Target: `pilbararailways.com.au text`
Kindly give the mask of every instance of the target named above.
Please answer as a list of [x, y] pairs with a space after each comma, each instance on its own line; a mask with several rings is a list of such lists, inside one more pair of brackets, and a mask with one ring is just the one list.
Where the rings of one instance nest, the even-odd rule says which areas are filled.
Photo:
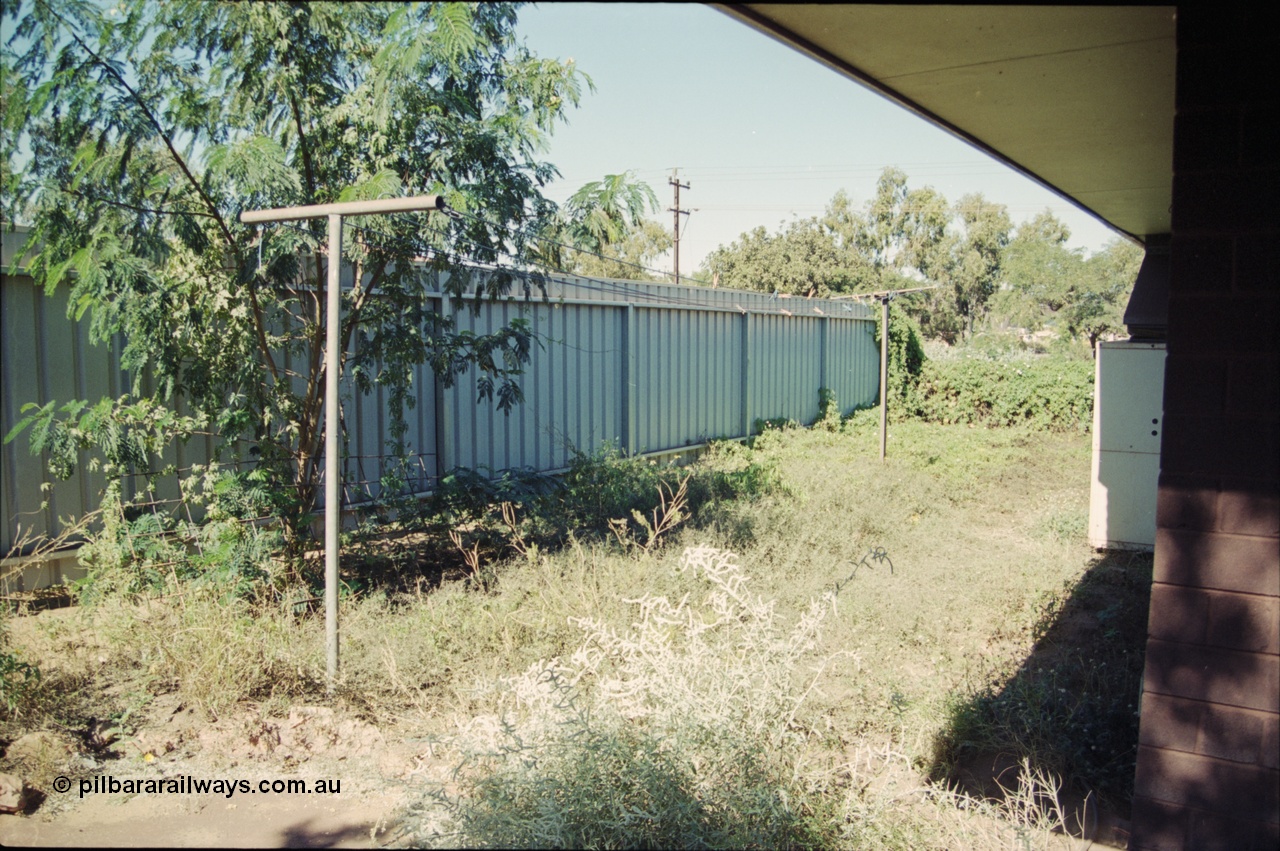
[[203, 779], [185, 775], [170, 778], [118, 779], [109, 775], [79, 779], [79, 798], [92, 794], [217, 794], [229, 799], [238, 794], [341, 794], [341, 781], [336, 779], [319, 779], [312, 781], [298, 779], [278, 780], [262, 780], [255, 783], [248, 780], [214, 779]]

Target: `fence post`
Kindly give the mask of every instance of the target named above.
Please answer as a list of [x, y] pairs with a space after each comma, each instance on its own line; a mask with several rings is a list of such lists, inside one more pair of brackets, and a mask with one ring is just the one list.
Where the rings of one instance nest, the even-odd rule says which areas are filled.
[[635, 390], [637, 349], [636, 330], [636, 315], [634, 303], [627, 303], [623, 320], [622, 387], [622, 447], [628, 456], [635, 456], [637, 449], [637, 427], [636, 394]]
[[[450, 469], [448, 462], [449, 444], [449, 436], [448, 418], [446, 414], [446, 400], [448, 393], [441, 376], [433, 372], [435, 395], [434, 411], [437, 487]], [[450, 296], [442, 291], [440, 298], [440, 306], [441, 328], [448, 320], [450, 309]]]
[[751, 314], [744, 311], [742, 318], [741, 384], [742, 414], [742, 435], [746, 437], [752, 436], [752, 422], [751, 417], [752, 409], [750, 392], [751, 386], [750, 378], [751, 324]]
[[822, 316], [819, 320], [819, 393], [823, 388], [831, 392], [830, 378], [828, 369], [829, 317]]

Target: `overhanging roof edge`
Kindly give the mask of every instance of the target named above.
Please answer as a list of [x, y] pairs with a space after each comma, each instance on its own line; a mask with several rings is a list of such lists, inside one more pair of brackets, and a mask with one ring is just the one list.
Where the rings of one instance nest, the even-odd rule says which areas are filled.
[[711, 3], [712, 7], [846, 76], [858, 83], [992, 157], [1048, 190], [1105, 225], [1141, 245], [1145, 245], [1145, 235], [1136, 235], [1118, 226], [1052, 183], [1000, 151], [853, 65], [743, 4], [727, 4]]

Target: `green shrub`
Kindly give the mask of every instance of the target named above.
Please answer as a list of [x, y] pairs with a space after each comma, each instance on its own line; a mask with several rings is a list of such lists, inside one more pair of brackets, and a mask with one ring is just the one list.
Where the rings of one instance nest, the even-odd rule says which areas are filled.
[[924, 367], [917, 391], [914, 409], [919, 417], [927, 421], [945, 424], [962, 423], [995, 426], [1031, 425], [1040, 429], [1088, 431], [1092, 420], [1094, 366], [1092, 362], [1045, 357], [1011, 361], [964, 358], [928, 361]]
[[[723, 502], [756, 497], [779, 486], [779, 477], [771, 465], [759, 463], [750, 450], [732, 441], [713, 442], [697, 462], [684, 466], [624, 455], [616, 446], [607, 443], [593, 453], [575, 452], [565, 473], [558, 477], [526, 470], [487, 476], [478, 471], [456, 470], [443, 480], [437, 492], [403, 518], [438, 539], [456, 538], [454, 545], [474, 574], [483, 572], [482, 584], [489, 584], [488, 566], [510, 556], [528, 557], [555, 549], [573, 540], [604, 540], [651, 550], [671, 531], [688, 520], [700, 527], [714, 522]], [[364, 537], [382, 538], [383, 525], [373, 524]]]
[[167, 512], [143, 510], [121, 499], [119, 481], [108, 484], [100, 505], [101, 526], [79, 551], [79, 563], [87, 569], [87, 577], [75, 584], [75, 594], [81, 602], [91, 603], [115, 596], [130, 596], [163, 591], [181, 566], [186, 563], [189, 553], [187, 546], [175, 536], [177, 522]]
[[839, 403], [833, 390], [824, 387], [819, 389], [819, 409], [818, 416], [812, 424], [810, 428], [832, 432], [838, 431], [843, 421]]
[[[174, 582], [191, 582], [232, 596], [253, 597], [265, 591], [273, 578], [271, 568], [287, 550], [280, 528], [281, 497], [259, 470], [232, 472], [215, 465], [195, 467], [192, 474], [182, 481], [184, 498], [176, 510], [168, 510], [147, 490], [131, 501], [122, 499], [118, 480], [107, 488], [100, 505], [101, 526], [82, 549], [79, 558], [89, 575], [77, 585], [77, 594], [84, 603], [116, 595], [133, 596], [173, 591]], [[193, 519], [192, 509], [205, 513], [202, 519]]]
[[563, 490], [560, 497], [570, 525], [602, 533], [608, 520], [630, 517], [633, 511], [645, 512], [653, 508], [657, 497], [657, 489], [660, 484], [672, 484], [672, 475], [675, 471], [649, 460], [626, 457], [616, 446], [607, 443], [590, 455], [576, 451], [563, 478]]
[[505, 502], [529, 504], [559, 493], [564, 485], [556, 477], [527, 468], [504, 470], [496, 474], [487, 469], [479, 470], [456, 468], [440, 479], [435, 492], [425, 500], [409, 508], [422, 515], [446, 518], [452, 522], [472, 522], [483, 519], [495, 506]]

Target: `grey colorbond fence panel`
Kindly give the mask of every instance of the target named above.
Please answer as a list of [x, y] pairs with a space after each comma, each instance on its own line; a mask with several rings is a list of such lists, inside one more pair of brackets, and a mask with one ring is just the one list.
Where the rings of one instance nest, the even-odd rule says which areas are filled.
[[867, 333], [869, 322], [829, 321], [827, 325], [827, 363], [825, 385], [832, 390], [843, 413], [878, 403], [879, 381], [879, 350], [872, 333]]
[[816, 318], [776, 315], [753, 315], [751, 366], [749, 377], [753, 402], [751, 420], [785, 418], [808, 422], [816, 418], [818, 413], [821, 363], [819, 340], [820, 320]]
[[[89, 344], [87, 322], [73, 323], [67, 319], [68, 296], [65, 289], [47, 298], [26, 275], [5, 275], [0, 286], [0, 368], [2, 372], [2, 434], [7, 434], [22, 417], [21, 408], [27, 403], [66, 402], [77, 398], [95, 402], [104, 396], [117, 397], [129, 383], [120, 368], [119, 346], [94, 347]], [[97, 496], [107, 483], [103, 473], [88, 470], [86, 453], [81, 453], [78, 471], [68, 481], [53, 480], [51, 489], [43, 491], [40, 484], [46, 481], [47, 456], [32, 456], [24, 437], [0, 447], [3, 480], [0, 484], [0, 517], [5, 518], [0, 533], [0, 555], [8, 551], [25, 531], [38, 535], [58, 532], [60, 517], [78, 517], [97, 504]]]
[[483, 306], [478, 317], [465, 308], [454, 313], [458, 329], [489, 334], [515, 318], [526, 318], [538, 337], [521, 383], [525, 400], [507, 415], [497, 409], [496, 401], [479, 401], [479, 374], [474, 368], [458, 378], [455, 386], [443, 393], [448, 436], [442, 464], [445, 470], [461, 467], [496, 470], [516, 468], [557, 469], [566, 466], [574, 451], [591, 452], [607, 441], [619, 441], [622, 431], [623, 308], [605, 303], [599, 306], [504, 302]]
[[[39, 401], [42, 395], [40, 385], [38, 339], [40, 335], [40, 319], [37, 306], [38, 295], [30, 284], [30, 279], [18, 279], [5, 275], [0, 294], [0, 349], [4, 369], [2, 392], [4, 431], [8, 431], [19, 418], [22, 405], [29, 401]], [[15, 441], [0, 447], [4, 464], [3, 485], [0, 489], [0, 508], [5, 519], [3, 543], [5, 552], [11, 547], [17, 524], [36, 533], [46, 533], [51, 527], [57, 509], [52, 505], [40, 511], [40, 493], [26, 494], [30, 484], [44, 481], [42, 459], [32, 456]]]
[[643, 453], [686, 446], [719, 437], [740, 436], [741, 382], [737, 379], [741, 357], [741, 321], [738, 315], [722, 312], [641, 308], [633, 311], [637, 343], [635, 383], [632, 391], [637, 411], [637, 432], [632, 451]]
[[[105, 397], [116, 398], [131, 388], [132, 378], [121, 366], [121, 342], [115, 339], [110, 345], [91, 345], [88, 333], [88, 318], [76, 324], [67, 317], [68, 291], [64, 288], [46, 297], [26, 275], [5, 276], [0, 288], [0, 362], [3, 412], [2, 435], [7, 434], [23, 416], [22, 407], [28, 403], [66, 402], [77, 399], [93, 404]], [[97, 507], [108, 479], [101, 471], [89, 469], [89, 454], [81, 451], [76, 472], [64, 482], [48, 475], [48, 455], [34, 456], [29, 452], [29, 432], [0, 447], [0, 518], [0, 555], [8, 552], [23, 534], [55, 534], [63, 528], [62, 519], [79, 517]], [[183, 471], [212, 458], [213, 440], [199, 435], [187, 443], [170, 446], [160, 458], [153, 459], [152, 470], [171, 466]], [[177, 501], [181, 490], [174, 476], [156, 476], [153, 497], [159, 501]], [[142, 476], [126, 478], [121, 489], [127, 498], [145, 486]], [[184, 401], [178, 399], [178, 413], [189, 413]], [[143, 380], [143, 393], [150, 392], [149, 382]], [[45, 481], [51, 485], [46, 492], [41, 486]]]
[[[49, 298], [35, 298], [35, 328], [37, 332], [35, 347], [37, 358], [36, 371], [41, 402], [56, 400], [60, 402], [75, 398], [77, 384], [84, 388], [82, 365], [77, 363], [76, 354], [85, 350], [79, 345], [82, 329], [58, 320], [66, 315], [68, 300], [67, 291], [59, 291]], [[75, 514], [86, 483], [83, 475], [63, 481], [54, 480], [49, 499], [50, 512], [55, 523], [58, 517]], [[78, 467], [83, 467], [84, 459], [81, 455]]]
[[527, 318], [543, 343], [534, 352], [522, 384], [526, 401], [508, 416], [477, 400], [478, 376], [472, 371], [442, 395], [447, 407], [442, 467], [559, 469], [567, 464], [571, 451], [592, 452], [609, 440], [627, 451], [643, 453], [681, 448], [718, 437], [745, 436], [755, 420], [785, 417], [807, 422], [817, 416], [820, 386], [831, 386], [844, 412], [875, 402], [878, 360], [868, 309], [847, 303], [773, 299], [763, 294], [611, 281], [584, 283], [551, 281], [547, 301], [514, 299], [483, 306], [479, 317], [458, 311], [459, 328], [486, 334], [517, 315]]
[[[424, 294], [435, 308], [456, 319], [458, 329], [490, 334], [517, 317], [528, 320], [538, 340], [521, 383], [525, 400], [506, 415], [491, 401], [478, 401], [478, 374], [470, 369], [446, 389], [425, 364], [414, 372], [415, 408], [406, 411], [409, 485], [418, 492], [433, 488], [436, 477], [454, 468], [558, 470], [568, 465], [574, 450], [590, 453], [611, 441], [630, 454], [675, 450], [716, 438], [747, 436], [755, 420], [784, 417], [808, 422], [817, 416], [820, 386], [831, 387], [843, 411], [876, 403], [879, 364], [871, 309], [845, 302], [775, 298], [769, 294], [662, 284], [568, 278], [549, 281], [547, 299], [515, 297], [481, 305], [479, 312], [437, 292]], [[86, 322], [74, 323], [66, 318], [66, 290], [46, 299], [26, 276], [5, 276], [0, 293], [3, 432], [15, 425], [25, 401], [116, 398], [130, 386], [120, 366], [120, 340], [107, 347], [89, 345]], [[106, 478], [82, 469], [71, 480], [54, 484], [42, 509], [40, 483], [46, 480], [46, 459], [31, 457], [25, 436], [0, 448], [4, 470], [0, 484], [1, 552], [14, 544], [17, 522], [37, 533], [57, 532], [59, 517], [76, 517], [96, 507]], [[341, 388], [349, 453], [344, 467], [345, 500], [356, 501], [378, 493], [378, 481], [391, 469], [385, 457], [391, 435], [385, 389], [359, 395], [345, 376]], [[172, 464], [183, 470], [212, 458], [212, 438], [172, 448], [154, 466]], [[176, 478], [157, 483], [158, 498], [178, 497]], [[288, 353], [279, 354], [285, 368], [299, 367]]]

